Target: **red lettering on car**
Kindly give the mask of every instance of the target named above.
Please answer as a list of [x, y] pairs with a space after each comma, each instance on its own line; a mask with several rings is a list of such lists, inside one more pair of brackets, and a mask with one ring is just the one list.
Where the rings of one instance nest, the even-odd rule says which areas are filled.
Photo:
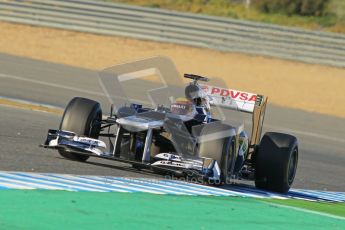
[[256, 101], [256, 95], [252, 95], [249, 100], [250, 101]]
[[237, 92], [231, 90], [230, 93], [231, 98], [235, 99], [239, 96], [240, 92], [237, 91]]
[[240, 94], [240, 99], [242, 100], [246, 100], [244, 101], [248, 100], [248, 94], [243, 92]]
[[229, 95], [229, 91], [226, 89], [222, 89], [220, 95], [224, 97], [230, 96]]
[[213, 87], [211, 91], [211, 94], [215, 94], [220, 92], [220, 89], [215, 87]]

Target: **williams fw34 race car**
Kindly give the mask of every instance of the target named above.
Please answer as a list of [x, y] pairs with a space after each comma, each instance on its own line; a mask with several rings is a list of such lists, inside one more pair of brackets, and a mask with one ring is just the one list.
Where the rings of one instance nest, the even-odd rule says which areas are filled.
[[111, 67], [99, 73], [99, 81], [110, 106], [109, 116], [103, 116], [100, 103], [90, 99], [78, 97], [73, 98], [66, 107], [58, 129], [50, 129], [45, 142], [41, 146], [47, 148], [57, 149], [61, 156], [76, 161], [86, 161], [90, 156], [128, 163], [138, 170], [151, 170], [156, 173], [188, 178], [195, 178], [199, 182], [217, 185], [229, 183], [234, 179], [254, 180], [257, 188], [284, 193], [289, 190], [294, 180], [298, 159], [298, 145], [296, 137], [286, 134], [274, 132], [268, 132], [261, 136], [267, 102], [266, 96], [231, 89], [220, 79], [212, 78], [218, 86], [208, 85], [208, 78], [192, 74], [184, 74], [185, 78], [181, 78], [174, 65], [167, 57], [155, 57]]

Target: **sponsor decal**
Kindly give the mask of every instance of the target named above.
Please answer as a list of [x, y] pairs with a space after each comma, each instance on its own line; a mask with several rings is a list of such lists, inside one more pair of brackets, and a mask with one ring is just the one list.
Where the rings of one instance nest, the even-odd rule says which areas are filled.
[[176, 104], [172, 104], [174, 105], [171, 105], [172, 110], [173, 108], [182, 109], [186, 109], [186, 105]]
[[212, 105], [216, 105], [225, 107], [225, 108], [237, 110], [245, 112], [253, 112], [255, 104], [257, 105], [261, 104], [262, 98], [260, 98], [260, 95], [255, 94], [247, 92], [245, 92], [237, 90], [222, 88], [214, 86], [205, 85], [201, 85], [201, 87], [204, 91], [210, 98], [210, 104]]
[[248, 102], [255, 102], [257, 98], [257, 95], [255, 94], [249, 93], [231, 89], [227, 89], [216, 87], [202, 86], [202, 88], [208, 95], [212, 96], [228, 98], [235, 100], [238, 100]]

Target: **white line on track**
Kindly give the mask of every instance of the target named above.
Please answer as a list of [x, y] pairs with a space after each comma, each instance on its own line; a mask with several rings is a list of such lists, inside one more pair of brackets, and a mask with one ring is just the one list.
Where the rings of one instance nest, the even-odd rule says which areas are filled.
[[[22, 104], [35, 106], [39, 107], [43, 107], [51, 109], [62, 110], [63, 112], [64, 108], [47, 104], [43, 103], [38, 103], [33, 101], [20, 99], [12, 98], [10, 97], [0, 96], [0, 99], [8, 100], [9, 101], [18, 103]], [[39, 111], [43, 112], [44, 111], [38, 110]], [[46, 112], [45, 110], [44, 112]]]
[[269, 205], [283, 208], [288, 209], [299, 211], [306, 213], [314, 214], [318, 215], [335, 219], [341, 220], [345, 220], [345, 217], [343, 217], [335, 215], [324, 213], [316, 211], [306, 209], [284, 205], [272, 203], [270, 202], [262, 201], [260, 201]]
[[[38, 174], [34, 176], [22, 174], [12, 174], [0, 173], [0, 179], [8, 179], [16, 181], [20, 181], [31, 183], [39, 186], [43, 185], [48, 186], [47, 189], [54, 189], [74, 191], [81, 190], [87, 190], [91, 191], [100, 192], [105, 191], [101, 188], [99, 187], [91, 186], [84, 184], [80, 184], [83, 186], [81, 186], [76, 183], [71, 183], [69, 184], [57, 182], [50, 179], [45, 179], [43, 175]], [[6, 176], [6, 178], [3, 177]]]
[[163, 180], [164, 183], [173, 185], [178, 186], [184, 187], [189, 189], [198, 190], [207, 190], [214, 195], [222, 195], [229, 196], [227, 195], [234, 196], [240, 196], [253, 197], [260, 198], [263, 196], [258, 196], [254, 194], [248, 193], [239, 192], [231, 190], [231, 191], [223, 189], [216, 188], [209, 186], [184, 182], [171, 180]]
[[75, 87], [72, 87], [64, 85], [53, 83], [38, 80], [28, 79], [28, 78], [11, 75], [5, 74], [0, 73], [0, 78], [5, 78], [17, 80], [27, 82], [41, 85], [58, 88], [63, 89], [70, 90], [83, 93], [100, 96], [105, 96], [103, 92], [99, 92], [87, 90]]
[[4, 180], [5, 183], [9, 183], [18, 185], [23, 186], [21, 185], [28, 186], [33, 188], [56, 190], [69, 190], [67, 189], [63, 189], [59, 187], [54, 186], [50, 186], [36, 183], [28, 182], [18, 179], [10, 179], [1, 177], [0, 182], [1, 184]]
[[[81, 180], [86, 182], [87, 183], [92, 182], [90, 183], [102, 184], [108, 186], [121, 186], [125, 188], [128, 188], [132, 190], [136, 190], [140, 191], [153, 193], [160, 194], [165, 194], [169, 192], [169, 190], [163, 189], [159, 189], [151, 187], [147, 185], [139, 185], [134, 183], [119, 181], [114, 181], [116, 180], [111, 181], [105, 178], [99, 178], [99, 181], [98, 179], [94, 177], [74, 176], [69, 175], [65, 176], [64, 174], [64, 178], [65, 177], [76, 180]], [[172, 191], [172, 193], [182, 195], [190, 195], [186, 193], [177, 192]]]
[[6, 182], [0, 181], [0, 187], [4, 187], [10, 189], [30, 189], [32, 190], [37, 188], [33, 187], [22, 185], [12, 183], [8, 183]]
[[[54, 183], [60, 185], [70, 186], [71, 188], [75, 188], [81, 190], [99, 191], [103, 192], [104, 191], [125, 192], [127, 192], [127, 191], [120, 189], [113, 189], [107, 188], [103, 186], [99, 186], [86, 183], [82, 183], [77, 181], [73, 181], [66, 179], [52, 177], [48, 175], [36, 174], [33, 176], [29, 176], [30, 178], [39, 180], [38, 182], [40, 181], [46, 183], [50, 183], [48, 182]], [[15, 175], [23, 175], [24, 177], [24, 173], [22, 174], [19, 173]]]
[[330, 141], [338, 142], [343, 143], [345, 143], [345, 139], [338, 138], [327, 135], [319, 134], [320, 133], [308, 132], [299, 130], [295, 130], [287, 128], [274, 126], [265, 124], [265, 127], [276, 130], [279, 130], [283, 132], [289, 133], [293, 133], [305, 136], [313, 137], [315, 138], [322, 139]]
[[187, 183], [183, 184], [177, 183], [174, 182], [176, 181], [159, 180], [153, 181], [152, 180], [148, 181], [142, 180], [142, 178], [129, 178], [129, 180], [134, 181], [136, 181], [140, 183], [147, 183], [153, 186], [162, 186], [167, 188], [168, 189], [176, 189], [184, 191], [189, 193], [193, 193], [197, 195], [237, 195], [233, 193], [225, 190], [221, 190], [215, 191], [209, 188], [212, 188], [207, 186], [202, 186], [199, 188], [197, 188], [193, 186], [195, 184]]
[[[77, 183], [83, 185], [89, 185], [90, 183], [75, 181], [79, 179], [80, 178], [68, 178], [72, 176], [68, 175], [62, 175], [64, 176], [56, 175], [53, 176], [53, 175], [50, 174], [45, 176], [49, 177], [54, 180], [59, 180], [67, 182], [69, 182], [73, 181], [73, 183]], [[132, 186], [120, 184], [117, 184], [113, 186], [115, 186], [121, 189], [135, 191], [140, 192], [148, 192], [156, 194], [166, 194], [162, 192], [153, 191], [149, 189], [139, 188], [135, 188]], [[104, 186], [94, 185], [93, 186], [106, 188], [104, 183]], [[129, 192], [131, 191], [127, 191]]]
[[[109, 184], [110, 183], [116, 184], [118, 183], [125, 184], [142, 187], [156, 190], [163, 191], [166, 193], [170, 193], [182, 195], [211, 195], [208, 193], [194, 192], [194, 191], [186, 189], [175, 188], [175, 187], [161, 185], [160, 183], [156, 182], [156, 184], [150, 183], [136, 183], [137, 181], [140, 182], [140, 180], [138, 180], [131, 178], [114, 178], [108, 179], [104, 178], [104, 180], [107, 180]], [[94, 181], [98, 181], [99, 183], [99, 179], [95, 177], [88, 177], [88, 179]], [[78, 177], [86, 179], [86, 177], [82, 176]]]

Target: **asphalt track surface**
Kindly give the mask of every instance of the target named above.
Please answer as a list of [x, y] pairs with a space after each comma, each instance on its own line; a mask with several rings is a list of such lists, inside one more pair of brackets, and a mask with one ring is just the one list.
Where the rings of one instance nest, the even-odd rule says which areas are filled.
[[[43, 141], [49, 128], [57, 128], [60, 120], [59, 116], [52, 114], [0, 106], [0, 170], [13, 171], [64, 173], [76, 174], [139, 177], [158, 177], [152, 173], [134, 170], [127, 164], [99, 159], [91, 159], [84, 163], [70, 161], [60, 157], [57, 152], [37, 147]], [[269, 105], [266, 115], [264, 131], [277, 131], [289, 133], [297, 136], [299, 140], [300, 152], [298, 170], [293, 187], [311, 189], [335, 191], [345, 191], [344, 169], [345, 161], [345, 120], [339, 118]], [[106, 112], [109, 105], [98, 82], [98, 74], [94, 71], [40, 61], [4, 54], [0, 54], [0, 96], [26, 100], [61, 107], [65, 107], [69, 100], [75, 96], [88, 97], [100, 102]]]

